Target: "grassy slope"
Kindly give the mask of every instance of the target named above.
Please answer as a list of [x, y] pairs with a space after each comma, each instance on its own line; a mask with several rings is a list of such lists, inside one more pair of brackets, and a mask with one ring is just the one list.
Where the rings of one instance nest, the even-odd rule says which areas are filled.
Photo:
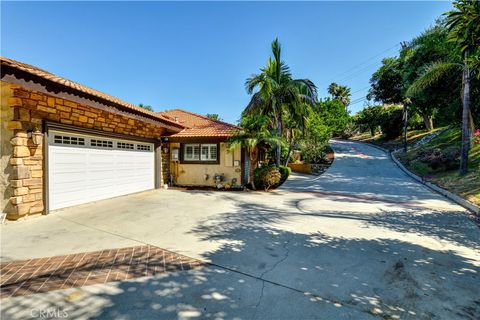
[[[372, 137], [369, 133], [365, 133], [351, 138], [354, 140], [371, 143], [392, 151], [403, 147], [403, 136], [397, 138], [393, 140], [384, 140], [382, 135], [378, 134]], [[432, 133], [443, 128], [437, 128], [430, 132], [423, 130], [412, 130], [408, 131], [407, 136], [407, 140], [409, 145], [413, 144], [427, 134]]]
[[445, 171], [436, 171], [427, 166], [414, 160], [418, 157], [418, 151], [422, 148], [432, 149], [437, 148], [443, 149], [454, 146], [460, 147], [461, 143], [461, 132], [459, 128], [450, 128], [423, 146], [411, 148], [406, 155], [402, 152], [397, 154], [398, 158], [411, 170], [421, 176], [438, 185], [459, 195], [472, 202], [480, 205], [480, 175], [478, 171], [480, 163], [480, 145], [474, 145], [469, 152], [469, 172], [466, 176], [460, 177], [457, 170]]

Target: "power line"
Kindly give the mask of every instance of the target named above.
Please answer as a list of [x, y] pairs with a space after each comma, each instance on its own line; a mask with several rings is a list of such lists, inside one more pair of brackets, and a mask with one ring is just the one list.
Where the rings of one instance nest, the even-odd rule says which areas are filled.
[[353, 92], [350, 94], [352, 95], [359, 92], [364, 91], [366, 89], [370, 88], [370, 86], [370, 85], [363, 88]]
[[[367, 63], [381, 55], [401, 45], [399, 44], [397, 44], [373, 56], [354, 66], [350, 68], [345, 71], [335, 75], [331, 78], [334, 79], [342, 75], [347, 74], [361, 66]], [[356, 70], [354, 73], [358, 72], [360, 70]], [[326, 82], [323, 84], [327, 84]]]
[[337, 79], [336, 80], [336, 81], [341, 82], [351, 79], [363, 74], [365, 71], [369, 71], [371, 68], [372, 67], [376, 66], [380, 63], [377, 61], [362, 68], [348, 75], [348, 76]]
[[351, 104], [348, 105], [352, 105], [368, 100], [365, 96], [364, 98], [360, 98], [349, 103]]

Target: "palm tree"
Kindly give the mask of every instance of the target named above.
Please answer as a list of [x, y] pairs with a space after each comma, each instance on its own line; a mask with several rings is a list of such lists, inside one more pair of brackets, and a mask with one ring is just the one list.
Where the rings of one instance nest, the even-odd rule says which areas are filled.
[[328, 90], [329, 94], [331, 95], [333, 99], [340, 100], [344, 105], [346, 107], [350, 104], [350, 100], [351, 96], [350, 89], [349, 87], [340, 85], [334, 82], [329, 85]]
[[[273, 58], [269, 57], [266, 67], [260, 69], [262, 73], [253, 75], [246, 80], [245, 86], [248, 93], [253, 94], [249, 103], [243, 112], [243, 116], [256, 115], [266, 115], [272, 117], [271, 126], [277, 129], [277, 137], [281, 137], [283, 132], [283, 118], [287, 113], [296, 117], [302, 117], [303, 105], [306, 103], [314, 106], [317, 99], [317, 90], [313, 82], [307, 79], [293, 79], [289, 68], [281, 58], [281, 46], [277, 38], [271, 43]], [[276, 164], [280, 166], [281, 146], [277, 144], [276, 155]], [[259, 89], [254, 93], [255, 89]]]
[[258, 116], [254, 115], [242, 117], [241, 124], [241, 129], [237, 130], [228, 142], [228, 148], [232, 151], [239, 147], [244, 148], [248, 154], [250, 159], [249, 172], [249, 182], [254, 190], [255, 189], [254, 178], [254, 171], [257, 166], [258, 161], [258, 149], [262, 146], [268, 146], [273, 147], [281, 144], [281, 139], [269, 130], [267, 126], [269, 121], [270, 121], [267, 115], [262, 115]]
[[412, 96], [423, 90], [443, 77], [446, 73], [453, 72], [461, 74], [462, 80], [462, 134], [461, 157], [459, 175], [465, 175], [468, 170], [468, 154], [470, 147], [470, 141], [473, 131], [474, 125], [470, 110], [470, 80], [472, 69], [478, 68], [478, 59], [480, 52], [479, 46], [480, 40], [480, 1], [458, 0], [453, 3], [455, 10], [446, 13], [447, 19], [447, 25], [449, 29], [449, 40], [457, 44], [461, 54], [459, 61], [449, 62], [438, 62], [433, 64], [411, 85], [407, 91], [407, 96]]

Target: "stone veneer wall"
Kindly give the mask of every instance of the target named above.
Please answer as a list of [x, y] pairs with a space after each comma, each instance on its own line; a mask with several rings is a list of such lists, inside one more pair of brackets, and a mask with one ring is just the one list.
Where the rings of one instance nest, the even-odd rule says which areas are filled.
[[8, 100], [14, 92], [9, 88], [0, 83], [1, 87], [0, 106], [0, 114], [1, 118], [0, 129], [0, 146], [1, 150], [0, 167], [0, 213], [5, 211], [5, 209], [9, 202], [9, 200], [12, 195], [12, 188], [9, 187], [10, 183], [10, 176], [12, 172], [12, 168], [9, 164], [10, 158], [13, 151], [13, 147], [10, 142], [13, 136], [13, 132], [8, 128], [9, 122], [8, 120], [13, 119], [13, 109], [8, 104]]
[[[28, 136], [28, 131], [36, 129], [42, 130], [42, 124], [44, 120], [104, 131], [149, 138], [160, 138], [164, 130], [161, 126], [120, 115], [97, 109], [81, 104], [42, 93], [25, 89], [25, 88], [1, 81], [2, 108], [2, 139], [2, 169], [12, 173], [2, 178], [2, 190], [4, 195], [1, 209], [7, 213], [7, 218], [15, 220], [26, 215], [44, 213], [43, 184], [44, 177], [43, 170], [44, 166], [43, 157], [45, 148], [43, 144], [36, 147]], [[11, 146], [4, 146], [4, 142], [9, 138]], [[8, 166], [4, 165], [8, 157]]]
[[[170, 156], [171, 158], [170, 149], [170, 143], [162, 143], [162, 179], [164, 184], [169, 184], [170, 166]], [[165, 148], [169, 149], [167, 153], [163, 152], [164, 147]]]

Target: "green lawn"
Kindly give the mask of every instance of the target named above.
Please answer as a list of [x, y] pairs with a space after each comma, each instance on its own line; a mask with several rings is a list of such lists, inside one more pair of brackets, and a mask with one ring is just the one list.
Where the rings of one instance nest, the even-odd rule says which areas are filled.
[[417, 174], [438, 185], [457, 194], [474, 203], [480, 204], [480, 176], [479, 172], [480, 160], [480, 145], [474, 145], [469, 152], [469, 173], [461, 178], [458, 174], [458, 169], [443, 170], [441, 169], [433, 169], [426, 163], [419, 160], [419, 152], [423, 149], [434, 149], [447, 150], [453, 148], [460, 148], [461, 144], [461, 132], [460, 128], [450, 128], [425, 145], [412, 148], [406, 154], [398, 151], [397, 156], [401, 162], [405, 164], [408, 168]]

